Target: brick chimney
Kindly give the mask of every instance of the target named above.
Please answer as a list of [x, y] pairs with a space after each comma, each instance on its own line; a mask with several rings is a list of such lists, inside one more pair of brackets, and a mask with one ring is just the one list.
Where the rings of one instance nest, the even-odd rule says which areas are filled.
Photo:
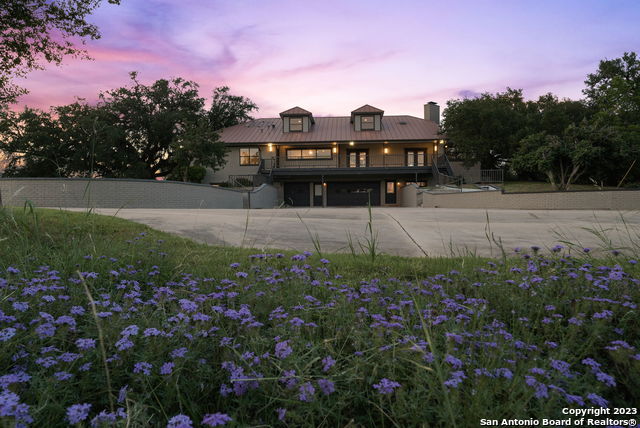
[[424, 119], [432, 121], [439, 124], [440, 116], [440, 106], [435, 102], [431, 101], [424, 105]]

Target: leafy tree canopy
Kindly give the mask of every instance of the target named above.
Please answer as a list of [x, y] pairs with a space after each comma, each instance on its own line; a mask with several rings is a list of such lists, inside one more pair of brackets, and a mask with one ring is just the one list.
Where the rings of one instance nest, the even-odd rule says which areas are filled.
[[[205, 100], [199, 96], [197, 83], [180, 78], [158, 80], [149, 86], [140, 83], [135, 72], [130, 75], [133, 84], [102, 93], [97, 107], [81, 101], [69, 105], [54, 108], [48, 113], [30, 109], [17, 113], [7, 112], [7, 120], [1, 121], [4, 143], [0, 149], [9, 154], [10, 163], [4, 175], [35, 176], [93, 176], [143, 178], [167, 177], [188, 181], [201, 177], [202, 166], [216, 170], [225, 163], [225, 149], [214, 129], [221, 123], [238, 123], [249, 118], [248, 112], [257, 108], [251, 101], [243, 97], [230, 95], [226, 87], [216, 89], [211, 109], [204, 109]], [[222, 112], [219, 118], [215, 112]]]
[[505, 92], [495, 94], [485, 93], [477, 98], [447, 101], [447, 106], [443, 113], [442, 131], [450, 140], [456, 155], [467, 163], [473, 163], [479, 160], [484, 168], [493, 168], [497, 167], [510, 158], [517, 148], [517, 142], [526, 135], [527, 123], [527, 106], [522, 95], [522, 90], [516, 90], [508, 88]]
[[212, 129], [217, 131], [251, 119], [250, 113], [259, 108], [250, 99], [240, 96], [233, 95], [229, 93], [229, 88], [224, 86], [214, 89], [212, 103], [207, 115]]
[[585, 82], [586, 87], [583, 91], [588, 101], [599, 113], [600, 118], [617, 124], [640, 124], [640, 59], [635, 52], [630, 53], [624, 53], [622, 57], [611, 60], [602, 60], [597, 71], [593, 74], [589, 74]]
[[587, 98], [587, 102], [597, 111], [595, 118], [600, 124], [613, 126], [621, 136], [619, 148], [621, 157], [618, 169], [626, 170], [625, 179], [629, 182], [640, 182], [640, 59], [635, 52], [625, 52], [621, 58], [601, 61], [598, 69], [595, 73], [589, 74], [585, 82], [586, 87], [583, 92]]
[[[99, 29], [94, 25], [87, 22], [87, 18], [100, 4], [102, 0], [1, 0], [0, 5], [0, 105], [12, 102], [20, 95], [26, 93], [25, 89], [18, 87], [11, 82], [14, 77], [22, 77], [32, 70], [43, 68], [43, 62], [59, 64], [65, 56], [86, 56], [86, 52], [73, 43], [79, 39], [82, 45], [88, 39], [96, 39], [100, 37]], [[119, 4], [120, 0], [107, 0], [113, 4]]]
[[569, 125], [561, 135], [556, 135], [540, 132], [525, 137], [521, 142], [520, 149], [513, 159], [513, 169], [527, 171], [538, 171], [544, 173], [556, 190], [569, 190], [571, 185], [588, 171], [601, 169], [603, 159], [615, 158], [616, 154], [615, 147], [618, 142], [618, 137], [612, 127], [596, 127], [585, 120], [578, 125], [574, 124]]

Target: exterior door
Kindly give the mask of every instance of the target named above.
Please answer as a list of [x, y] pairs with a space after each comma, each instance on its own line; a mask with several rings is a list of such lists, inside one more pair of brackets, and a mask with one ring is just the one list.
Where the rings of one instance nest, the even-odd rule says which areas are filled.
[[411, 167], [423, 167], [427, 165], [427, 155], [426, 150], [422, 149], [406, 149], [406, 166]]
[[396, 204], [397, 202], [397, 189], [396, 182], [394, 181], [386, 181], [385, 186], [385, 203], [388, 204]]
[[350, 150], [347, 152], [348, 160], [347, 158], [348, 163], [348, 167], [353, 168], [364, 167], [368, 167], [368, 150]]
[[322, 183], [314, 183], [313, 187], [314, 189], [314, 193], [313, 206], [316, 207], [322, 207], [323, 205], [323, 187]]
[[284, 183], [284, 202], [288, 205], [296, 207], [306, 207], [310, 206], [310, 187], [308, 182], [293, 182], [291, 183]]

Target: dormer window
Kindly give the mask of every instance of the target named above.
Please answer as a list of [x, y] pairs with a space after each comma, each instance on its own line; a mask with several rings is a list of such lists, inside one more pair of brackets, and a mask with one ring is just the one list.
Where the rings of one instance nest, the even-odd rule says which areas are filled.
[[283, 123], [283, 133], [296, 132], [308, 132], [311, 130], [311, 126], [315, 123], [312, 113], [299, 107], [295, 107], [280, 113]]
[[384, 112], [383, 110], [377, 108], [367, 104], [351, 112], [351, 120], [355, 131], [380, 131], [382, 128], [382, 119]]
[[364, 130], [373, 130], [375, 129], [375, 125], [374, 116], [361, 116], [361, 129]]
[[303, 130], [303, 118], [301, 117], [290, 117], [289, 126], [289, 131], [292, 132], [302, 132]]

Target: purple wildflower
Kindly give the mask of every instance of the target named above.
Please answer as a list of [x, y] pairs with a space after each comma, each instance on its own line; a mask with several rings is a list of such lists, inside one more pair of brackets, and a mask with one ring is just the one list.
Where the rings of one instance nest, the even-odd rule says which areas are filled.
[[143, 336], [146, 337], [154, 336], [158, 336], [162, 334], [162, 331], [159, 330], [155, 328], [148, 328], [143, 332]]
[[450, 387], [457, 388], [459, 384], [463, 382], [463, 380], [467, 378], [463, 371], [455, 371], [451, 373], [451, 377], [448, 380], [444, 381], [444, 385], [448, 387]]
[[205, 415], [203, 420], [201, 423], [204, 425], [213, 426], [211, 427], [224, 425], [228, 422], [232, 421], [232, 418], [226, 414], [218, 412], [217, 413]]
[[315, 392], [315, 388], [313, 386], [310, 382], [306, 382], [306, 383], [300, 385], [299, 390], [299, 395], [298, 397], [300, 401], [307, 402], [312, 402], [314, 399]]
[[598, 313], [594, 313], [592, 317], [594, 319], [605, 319], [609, 318], [613, 316], [613, 312], [609, 310], [603, 310], [603, 311]]
[[123, 337], [115, 343], [116, 348], [120, 351], [123, 351], [131, 348], [135, 345], [134, 344], [131, 340], [129, 340], [128, 336], [124, 336], [126, 337]]
[[581, 396], [577, 395], [566, 394], [565, 397], [566, 401], [570, 404], [574, 403], [579, 405], [580, 406], [584, 406], [585, 402]]
[[81, 404], [75, 404], [67, 408], [67, 419], [70, 424], [76, 424], [87, 419], [88, 415], [92, 405], [87, 403]]
[[612, 387], [616, 386], [615, 378], [612, 376], [600, 371], [599, 370], [596, 374], [595, 372], [597, 380], [601, 382], [610, 387]]
[[147, 376], [150, 375], [150, 371], [153, 366], [150, 363], [146, 362], [139, 362], [134, 365], [133, 373], [142, 373]]
[[334, 392], [335, 392], [335, 387], [334, 383], [330, 380], [326, 379], [319, 379], [317, 382], [321, 390], [324, 395], [329, 395]]
[[168, 423], [167, 424], [167, 428], [189, 428], [193, 427], [193, 422], [188, 416], [180, 414], [169, 419]]
[[179, 302], [181, 308], [184, 312], [191, 313], [196, 312], [198, 309], [198, 305], [194, 302], [190, 300], [186, 299], [180, 299]]
[[12, 305], [13, 309], [20, 312], [24, 312], [29, 309], [29, 303], [27, 302], [14, 302]]
[[128, 385], [126, 385], [121, 388], [120, 388], [117, 400], [118, 403], [121, 403], [125, 401], [127, 395], [128, 389]]
[[452, 365], [452, 367], [458, 369], [462, 367], [463, 366], [463, 362], [459, 359], [449, 354], [447, 354], [444, 361]]
[[81, 306], [74, 306], [70, 309], [70, 313], [73, 315], [82, 315], [85, 313], [85, 309]]
[[46, 338], [54, 336], [55, 332], [56, 332], [56, 328], [53, 324], [49, 323], [46, 323], [39, 325], [35, 330], [39, 337], [42, 338]]
[[171, 374], [175, 365], [173, 362], [167, 362], [162, 365], [160, 369], [160, 374], [164, 375], [168, 375]]
[[293, 349], [289, 346], [289, 342], [290, 341], [286, 340], [281, 342], [277, 342], [275, 346], [275, 355], [277, 358], [284, 359], [288, 356], [293, 352]]
[[73, 376], [73, 374], [63, 371], [58, 372], [54, 373], [54, 377], [58, 380], [60, 381], [64, 381], [72, 378]]
[[372, 388], [377, 389], [380, 394], [392, 394], [395, 390], [397, 388], [401, 387], [401, 384], [397, 382], [393, 381], [390, 380], [386, 378], [382, 378], [378, 384], [374, 384]]
[[597, 406], [606, 408], [609, 407], [609, 402], [600, 396], [594, 393], [590, 393], [588, 394], [587, 395], [587, 399]]
[[14, 337], [17, 331], [15, 328], [13, 328], [9, 327], [2, 330], [0, 330], [0, 342], [5, 342], [9, 340], [13, 337]]
[[76, 346], [81, 350], [85, 350], [94, 349], [96, 345], [96, 341], [95, 339], [87, 338], [80, 338], [75, 341]]
[[136, 325], [130, 325], [121, 331], [121, 336], [126, 337], [137, 335], [139, 332], [139, 327]]
[[284, 421], [286, 414], [287, 410], [284, 408], [277, 408], [276, 411], [278, 414], [278, 420], [283, 421]]
[[330, 356], [328, 356], [322, 359], [323, 367], [323, 372], [326, 372], [330, 370], [330, 368], [334, 366], [336, 362], [337, 361]]
[[184, 357], [188, 351], [189, 350], [185, 347], [181, 347], [181, 348], [174, 349], [171, 353], [171, 357], [175, 359], [176, 358]]

